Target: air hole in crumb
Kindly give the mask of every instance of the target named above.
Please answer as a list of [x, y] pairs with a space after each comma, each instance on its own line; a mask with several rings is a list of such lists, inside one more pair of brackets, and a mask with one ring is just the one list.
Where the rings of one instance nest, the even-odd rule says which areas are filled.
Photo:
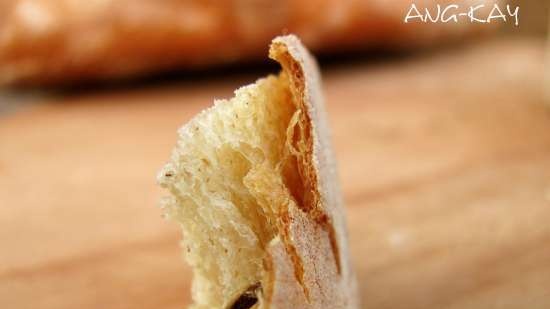
[[258, 301], [258, 295], [257, 295], [261, 289], [261, 283], [257, 283], [252, 285], [243, 292], [228, 308], [229, 309], [248, 309], [254, 306]]

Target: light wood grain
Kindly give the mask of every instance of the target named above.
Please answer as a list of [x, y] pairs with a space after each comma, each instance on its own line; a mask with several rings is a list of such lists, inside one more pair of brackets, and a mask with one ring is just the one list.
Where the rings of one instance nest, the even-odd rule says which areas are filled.
[[[543, 43], [538, 41], [499, 41], [458, 50], [377, 64], [357, 62], [325, 69], [326, 94], [348, 212], [351, 246], [364, 308], [550, 308], [550, 112], [542, 103], [542, 83]], [[0, 117], [0, 308], [182, 308], [189, 303], [190, 273], [179, 254], [179, 228], [164, 221], [156, 205], [161, 193], [154, 183], [156, 171], [165, 162], [174, 143], [176, 128], [210, 103], [214, 97], [229, 97], [233, 89], [256, 78], [248, 75], [134, 90], [116, 90], [37, 99], [37, 103]]]

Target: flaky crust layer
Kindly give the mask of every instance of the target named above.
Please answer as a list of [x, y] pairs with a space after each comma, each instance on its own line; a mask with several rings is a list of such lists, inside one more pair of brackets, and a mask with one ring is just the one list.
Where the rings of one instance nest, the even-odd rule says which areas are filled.
[[310, 132], [301, 132], [306, 141], [302, 159], [297, 164], [304, 183], [304, 196], [302, 205], [291, 203], [285, 212], [281, 214], [284, 218], [280, 239], [275, 240], [269, 245], [267, 262], [268, 278], [264, 284], [264, 303], [270, 305], [263, 308], [358, 308], [356, 282], [350, 262], [343, 205], [324, 107], [319, 70], [314, 60], [295, 35], [289, 35], [274, 38], [270, 50], [270, 57], [279, 62], [288, 76], [294, 101], [298, 109], [304, 111], [299, 120], [302, 128], [306, 128]]

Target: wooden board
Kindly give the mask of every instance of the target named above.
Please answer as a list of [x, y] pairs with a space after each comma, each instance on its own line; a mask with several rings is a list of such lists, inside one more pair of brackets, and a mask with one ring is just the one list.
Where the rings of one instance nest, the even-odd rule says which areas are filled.
[[[324, 70], [326, 95], [348, 214], [351, 247], [364, 308], [440, 309], [445, 308], [550, 308], [550, 111], [542, 102], [543, 41], [497, 41], [383, 63], [353, 62]], [[141, 89], [124, 89], [35, 98], [34, 102], [0, 117], [0, 308], [84, 309], [89, 308], [182, 308], [189, 303], [190, 273], [178, 250], [179, 234], [177, 226], [164, 220], [156, 205], [161, 193], [155, 184], [156, 171], [164, 164], [174, 143], [177, 127], [212, 102], [213, 97], [229, 97], [235, 87], [253, 81], [257, 76], [228, 76], [210, 80], [188, 81]]]

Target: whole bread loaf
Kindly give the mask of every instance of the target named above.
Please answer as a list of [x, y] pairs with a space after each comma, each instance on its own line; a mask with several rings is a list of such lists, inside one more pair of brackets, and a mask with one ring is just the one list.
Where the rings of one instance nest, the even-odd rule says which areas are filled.
[[[373, 0], [290, 0], [283, 1], [261, 0], [115, 0], [1, 0], [0, 5], [0, 84], [60, 84], [138, 76], [170, 70], [194, 68], [254, 59], [262, 56], [265, 47], [273, 37], [287, 31], [298, 34], [309, 47], [317, 52], [328, 52], [363, 49], [375, 46], [409, 48], [430, 44], [437, 44], [489, 29], [488, 25], [465, 22], [431, 23], [403, 23], [412, 1], [404, 0], [383, 1]], [[420, 10], [428, 8], [435, 13], [436, 4], [471, 4], [468, 0], [446, 1], [427, 0], [416, 2]]]

